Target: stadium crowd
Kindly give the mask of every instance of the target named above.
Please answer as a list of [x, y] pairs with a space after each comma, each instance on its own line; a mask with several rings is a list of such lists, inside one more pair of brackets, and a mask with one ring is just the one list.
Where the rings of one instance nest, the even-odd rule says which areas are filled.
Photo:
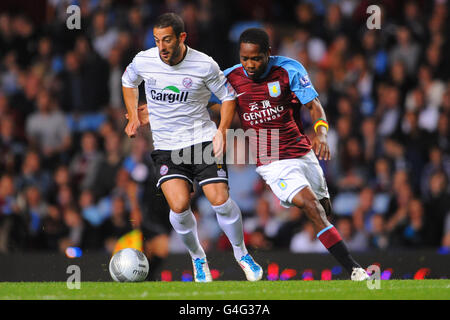
[[[148, 128], [141, 128], [137, 139], [128, 139], [122, 131], [126, 123], [121, 90], [121, 76], [126, 66], [137, 52], [153, 46], [152, 22], [159, 14], [170, 11], [179, 13], [186, 23], [187, 45], [213, 56], [223, 70], [239, 62], [236, 41], [246, 27], [264, 27], [271, 36], [272, 54], [291, 57], [301, 62], [308, 71], [330, 123], [328, 138], [333, 160], [321, 163], [326, 175], [334, 211], [333, 221], [351, 251], [384, 250], [395, 248], [450, 248], [450, 61], [444, 52], [449, 52], [449, 4], [446, 0], [401, 1], [311, 0], [278, 2], [273, 0], [216, 1], [212, 0], [185, 1], [103, 0], [78, 1], [44, 0], [44, 15], [36, 17], [36, 12], [9, 9], [0, 13], [0, 252], [44, 250], [63, 251], [70, 246], [111, 252], [117, 238], [140, 225], [138, 204], [143, 202], [142, 192], [149, 170], [146, 160], [152, 149]], [[284, 249], [294, 252], [322, 252], [326, 250], [316, 238], [312, 226], [297, 208], [284, 208], [256, 173], [253, 164], [229, 164], [230, 195], [242, 209], [246, 241], [249, 247], [261, 250]], [[228, 240], [221, 233], [211, 207], [197, 187], [193, 199], [193, 208], [198, 220], [200, 237], [206, 250], [231, 250]], [[366, 7], [375, 2], [381, 9], [381, 29], [368, 29]], [[68, 30], [66, 23], [70, 3], [81, 7], [81, 30]], [[186, 250], [173, 234], [170, 239], [170, 252]], [[301, 109], [304, 125], [309, 135], [314, 135], [307, 111]], [[217, 120], [220, 113], [211, 109], [212, 118]], [[232, 128], [240, 127], [237, 116]]]

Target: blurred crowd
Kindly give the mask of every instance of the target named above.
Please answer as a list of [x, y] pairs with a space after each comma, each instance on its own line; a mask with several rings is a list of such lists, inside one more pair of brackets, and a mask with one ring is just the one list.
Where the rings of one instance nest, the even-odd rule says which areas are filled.
[[[77, 246], [87, 250], [111, 251], [120, 236], [140, 226], [142, 214], [153, 214], [142, 209], [145, 199], [143, 190], [149, 175], [148, 161], [152, 146], [149, 130], [143, 127], [136, 139], [128, 139], [122, 131], [126, 123], [121, 91], [121, 77], [125, 68], [137, 52], [154, 46], [152, 23], [159, 14], [170, 11], [179, 13], [185, 21], [188, 45], [212, 56], [223, 70], [239, 62], [237, 50], [237, 38], [246, 27], [264, 27], [270, 35], [272, 54], [288, 56], [301, 62], [308, 71], [330, 123], [328, 138], [332, 153], [332, 161], [322, 162], [332, 200], [334, 214], [332, 219], [351, 251], [386, 250], [397, 248], [450, 248], [450, 61], [445, 54], [450, 48], [449, 4], [446, 0], [368, 1], [347, 0], [259, 1], [170, 0], [160, 1], [128, 0], [48, 0], [43, 2], [43, 13], [9, 7], [0, 12], [0, 252], [47, 250], [64, 252], [67, 247]], [[326, 250], [316, 239], [312, 225], [297, 208], [284, 208], [255, 172], [255, 165], [228, 165], [231, 196], [242, 209], [246, 243], [251, 248], [262, 250], [281, 249], [296, 252], [322, 252]], [[198, 219], [199, 233], [206, 250], [230, 250], [230, 245], [219, 228], [211, 206], [196, 185], [192, 206]], [[80, 6], [81, 30], [69, 30], [66, 25], [67, 7], [72, 4]], [[376, 3], [381, 9], [381, 29], [368, 30], [366, 7]], [[170, 252], [182, 252], [186, 250], [173, 233], [170, 238]], [[313, 134], [308, 111], [301, 110], [308, 136]], [[212, 119], [218, 120], [218, 110], [211, 110]], [[232, 127], [239, 128], [237, 117]]]

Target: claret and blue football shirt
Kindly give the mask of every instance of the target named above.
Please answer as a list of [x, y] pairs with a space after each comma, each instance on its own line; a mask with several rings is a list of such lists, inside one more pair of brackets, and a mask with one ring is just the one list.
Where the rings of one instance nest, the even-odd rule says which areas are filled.
[[[253, 142], [253, 149], [258, 148], [256, 155], [257, 165], [266, 164], [271, 161], [301, 157], [310, 151], [312, 147], [310, 140], [304, 133], [303, 127], [300, 116], [300, 107], [316, 98], [318, 94], [314, 88], [303, 65], [297, 61], [286, 57], [278, 56], [271, 56], [266, 70], [260, 78], [255, 80], [248, 77], [241, 63], [223, 71], [226, 77], [237, 93], [237, 108], [242, 128], [246, 130], [252, 129], [256, 131], [256, 138]], [[272, 148], [274, 139], [278, 139], [278, 153], [273, 155]]]

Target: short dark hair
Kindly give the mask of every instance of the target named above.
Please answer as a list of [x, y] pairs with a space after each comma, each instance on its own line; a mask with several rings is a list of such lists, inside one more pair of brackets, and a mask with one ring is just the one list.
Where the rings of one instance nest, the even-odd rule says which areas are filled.
[[185, 32], [184, 22], [182, 18], [178, 15], [174, 13], [167, 13], [160, 15], [156, 20], [154, 26], [154, 28], [161, 28], [172, 27], [177, 38], [183, 32]]
[[270, 48], [269, 41], [269, 37], [266, 31], [262, 29], [258, 28], [249, 28], [244, 31], [240, 36], [239, 41], [239, 46], [243, 43], [249, 43], [259, 45], [261, 53], [262, 52], [268, 52]]

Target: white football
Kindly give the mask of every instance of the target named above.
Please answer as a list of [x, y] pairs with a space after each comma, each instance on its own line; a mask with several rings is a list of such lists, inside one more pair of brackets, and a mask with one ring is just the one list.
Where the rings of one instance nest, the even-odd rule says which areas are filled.
[[149, 266], [148, 261], [146, 257], [141, 251], [131, 248], [126, 248], [121, 250], [114, 254], [110, 261], [109, 266], [109, 270], [110, 274], [114, 281], [119, 282], [135, 282], [144, 281], [147, 276], [149, 270]]

